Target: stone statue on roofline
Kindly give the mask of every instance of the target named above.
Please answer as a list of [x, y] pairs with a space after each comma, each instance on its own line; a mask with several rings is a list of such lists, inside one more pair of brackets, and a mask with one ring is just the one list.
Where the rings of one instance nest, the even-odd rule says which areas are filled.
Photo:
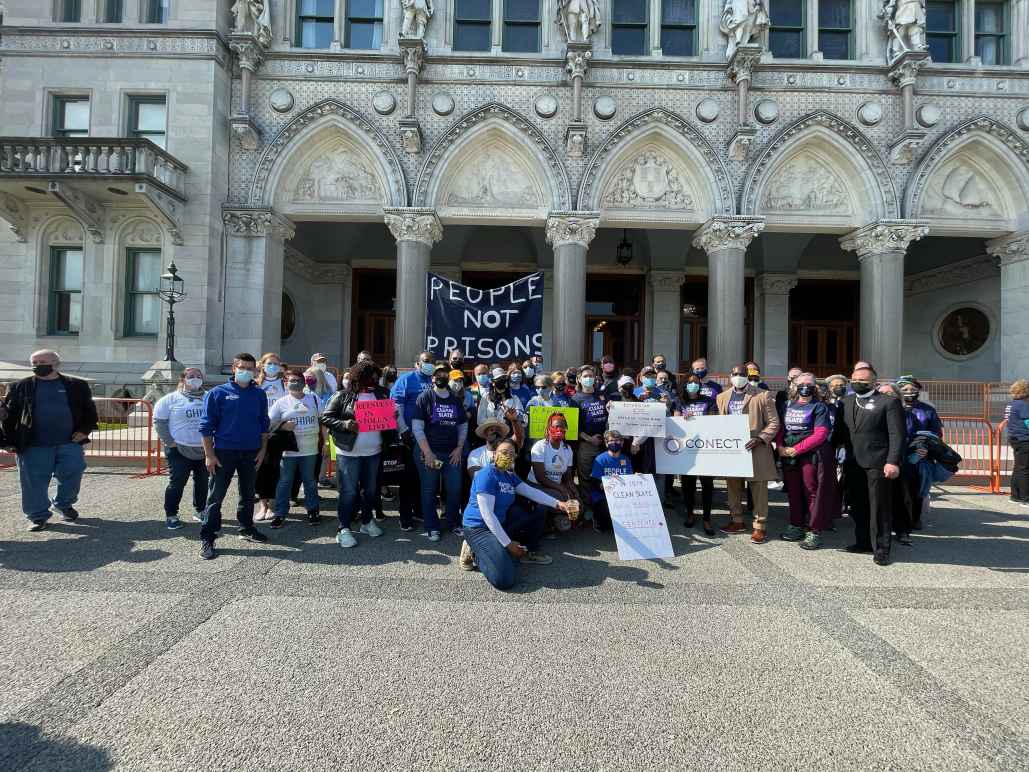
[[882, 6], [878, 16], [887, 30], [887, 60], [891, 63], [907, 52], [922, 52], [928, 49], [925, 30], [926, 22], [926, 11], [925, 0], [882, 0]]
[[270, 13], [270, 0], [236, 0], [230, 10], [234, 17], [234, 32], [255, 35], [259, 44], [265, 48], [270, 47], [272, 40]]
[[598, 30], [600, 25], [600, 10], [598, 0], [559, 0], [556, 21], [568, 42], [573, 43], [586, 43], [590, 41], [592, 34]]
[[726, 0], [721, 17], [719, 28], [727, 37], [726, 59], [731, 59], [736, 50], [740, 46], [757, 43], [760, 35], [769, 26], [769, 17], [764, 0]]

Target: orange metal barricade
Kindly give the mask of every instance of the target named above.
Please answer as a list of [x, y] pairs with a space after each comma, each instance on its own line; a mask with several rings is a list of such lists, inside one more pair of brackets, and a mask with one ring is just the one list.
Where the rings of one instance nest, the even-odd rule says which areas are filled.
[[1014, 462], [1013, 452], [1007, 440], [1007, 420], [1005, 419], [996, 427], [994, 449], [994, 467], [992, 492], [998, 494], [1010, 491], [1012, 470]]
[[995, 462], [994, 433], [990, 422], [983, 418], [972, 416], [943, 417], [943, 441], [961, 455], [963, 459], [956, 475], [949, 480], [947, 484], [962, 484], [992, 492], [995, 479]]

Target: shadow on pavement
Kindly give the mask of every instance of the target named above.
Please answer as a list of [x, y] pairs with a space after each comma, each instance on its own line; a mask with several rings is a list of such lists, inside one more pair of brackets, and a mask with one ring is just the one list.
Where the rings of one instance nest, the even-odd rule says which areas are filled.
[[74, 770], [78, 772], [89, 772], [112, 769], [114, 765], [107, 751], [103, 749], [83, 744], [70, 739], [58, 739], [41, 737], [38, 727], [29, 724], [0, 722], [0, 770], [15, 770], [25, 769], [35, 757], [45, 754], [45, 763], [39, 768]]

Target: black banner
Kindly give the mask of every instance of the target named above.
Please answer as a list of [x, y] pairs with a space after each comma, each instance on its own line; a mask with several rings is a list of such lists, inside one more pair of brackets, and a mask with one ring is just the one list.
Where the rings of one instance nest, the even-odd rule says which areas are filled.
[[514, 359], [523, 360], [534, 354], [542, 354], [543, 273], [537, 272], [495, 289], [480, 290], [431, 273], [427, 274], [426, 348], [442, 359], [450, 349], [459, 348], [469, 360], [488, 361]]

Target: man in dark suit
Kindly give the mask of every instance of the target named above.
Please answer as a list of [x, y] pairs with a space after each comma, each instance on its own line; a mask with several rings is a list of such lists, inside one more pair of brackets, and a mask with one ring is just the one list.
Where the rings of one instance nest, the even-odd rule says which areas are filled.
[[892, 525], [892, 481], [899, 477], [905, 442], [906, 429], [902, 405], [898, 399], [878, 392], [875, 384], [877, 373], [869, 366], [855, 367], [851, 380], [853, 392], [843, 399], [844, 438], [846, 450], [845, 468], [846, 492], [855, 529], [856, 543], [847, 548], [847, 552], [860, 553], [874, 552], [874, 562], [879, 565], [889, 565]]

